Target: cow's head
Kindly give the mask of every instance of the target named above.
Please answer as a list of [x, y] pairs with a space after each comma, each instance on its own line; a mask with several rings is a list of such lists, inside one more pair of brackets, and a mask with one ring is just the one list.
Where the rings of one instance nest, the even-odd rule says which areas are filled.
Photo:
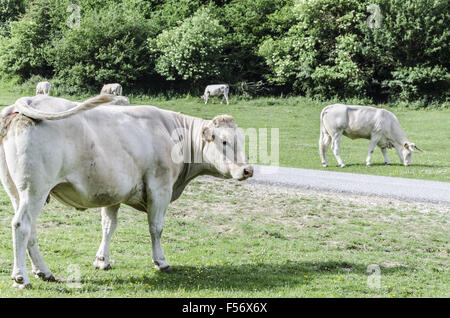
[[248, 159], [245, 153], [245, 141], [243, 133], [237, 126], [232, 116], [225, 115], [219, 115], [214, 118], [207, 126], [203, 128], [202, 135], [205, 145], [203, 149], [203, 157], [205, 161], [213, 166], [222, 177], [229, 178], [233, 178], [239, 180], [243, 180], [253, 176], [253, 167], [248, 163]]
[[405, 142], [403, 145], [402, 154], [403, 165], [408, 166], [412, 163], [412, 155], [415, 150], [423, 151], [423, 150], [416, 146], [414, 143], [410, 142]]

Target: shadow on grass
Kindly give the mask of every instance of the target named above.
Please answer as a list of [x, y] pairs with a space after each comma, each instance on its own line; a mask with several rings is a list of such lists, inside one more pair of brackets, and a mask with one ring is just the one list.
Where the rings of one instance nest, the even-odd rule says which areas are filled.
[[[268, 289], [286, 286], [301, 285], [307, 285], [320, 277], [329, 276], [331, 280], [347, 273], [358, 274], [367, 277], [372, 273], [367, 272], [367, 264], [354, 264], [346, 262], [292, 262], [281, 264], [255, 264], [200, 266], [173, 266], [170, 272], [158, 272], [134, 276], [123, 275], [118, 277], [114, 276], [109, 279], [89, 279], [83, 282], [95, 285], [101, 289], [101, 285], [121, 285], [125, 286], [138, 285], [149, 285], [155, 290], [178, 290], [181, 286], [186, 290], [211, 289], [219, 289], [249, 291]], [[399, 267], [382, 268], [383, 275], [387, 275], [402, 272], [410, 272], [409, 268], [399, 266]]]

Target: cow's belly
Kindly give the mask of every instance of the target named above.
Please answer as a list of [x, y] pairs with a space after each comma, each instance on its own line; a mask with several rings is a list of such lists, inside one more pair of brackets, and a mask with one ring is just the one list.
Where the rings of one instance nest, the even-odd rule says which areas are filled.
[[370, 132], [366, 131], [357, 131], [357, 132], [349, 130], [344, 130], [343, 133], [343, 135], [351, 139], [361, 139], [359, 138], [370, 139], [371, 137], [371, 136]]
[[122, 179], [119, 183], [112, 180], [108, 182], [93, 182], [93, 180], [73, 180], [59, 184], [52, 189], [51, 194], [58, 200], [68, 205], [79, 209], [83, 209], [110, 206], [123, 203], [139, 205], [144, 203], [145, 197], [144, 184], [140, 181], [130, 179], [126, 180]]

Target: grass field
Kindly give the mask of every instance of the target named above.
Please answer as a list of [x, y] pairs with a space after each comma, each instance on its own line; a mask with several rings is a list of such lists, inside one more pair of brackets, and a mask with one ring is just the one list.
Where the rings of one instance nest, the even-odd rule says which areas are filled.
[[[328, 168], [322, 167], [318, 153], [319, 123], [319, 117], [321, 109], [332, 102], [319, 102], [300, 97], [280, 98], [259, 98], [246, 100], [231, 96], [231, 105], [219, 104], [218, 100], [213, 104], [203, 105], [201, 98], [191, 97], [171, 99], [143, 97], [134, 99], [131, 95], [131, 104], [152, 105], [207, 119], [211, 119], [216, 115], [225, 113], [234, 116], [240, 128], [268, 128], [270, 142], [270, 128], [279, 128], [279, 160], [281, 166], [304, 168], [389, 176], [436, 180], [450, 182], [450, 109], [440, 110], [415, 110], [387, 108], [396, 114], [409, 140], [415, 143], [426, 152], [413, 154], [413, 165], [408, 167], [402, 166], [394, 149], [387, 151], [392, 165], [386, 166], [380, 150], [377, 148], [372, 158], [372, 167], [366, 167], [365, 162], [369, 140], [353, 140], [343, 137], [341, 145], [341, 156], [348, 167], [344, 168], [339, 168], [330, 148], [328, 152]], [[19, 97], [24, 95], [0, 85], [0, 107], [12, 104]], [[86, 100], [89, 96], [82, 97], [65, 97], [72, 100]]]
[[[92, 265], [101, 237], [101, 226], [99, 208], [81, 212], [64, 206], [53, 200], [45, 208], [38, 222], [38, 235], [41, 252], [55, 275], [64, 278], [74, 277], [79, 269], [81, 288], [71, 288], [65, 283], [48, 283], [32, 278], [33, 288], [21, 292], [11, 287], [10, 275], [13, 262], [10, 225], [12, 214], [11, 204], [4, 191], [0, 190], [0, 297], [318, 297], [450, 297], [449, 266], [449, 206], [406, 202], [369, 197], [327, 193], [202, 178], [191, 183], [179, 200], [169, 206], [163, 236], [163, 247], [168, 261], [173, 267], [173, 273], [162, 273], [154, 270], [151, 261], [151, 247], [145, 214], [123, 206], [119, 213], [119, 226], [113, 238], [111, 249], [113, 262], [111, 271], [96, 271]], [[133, 104], [149, 104], [208, 119], [223, 113], [233, 115], [241, 128], [280, 128], [280, 161], [282, 166], [321, 169], [317, 146], [320, 109], [328, 103], [312, 101], [304, 98], [261, 98], [250, 100], [231, 98], [231, 105], [203, 105], [199, 98], [189, 97], [169, 100], [143, 97], [131, 99]], [[349, 167], [342, 169], [337, 167], [333, 155], [329, 154], [329, 170], [403, 177], [450, 181], [450, 110], [415, 111], [392, 108], [410, 139], [426, 151], [413, 157], [413, 166], [405, 167], [398, 164], [384, 167], [380, 151], [373, 156], [373, 167], [367, 168], [365, 163], [368, 141], [342, 140], [342, 157]], [[0, 107], [12, 104], [21, 94], [0, 86]], [[398, 163], [396, 153], [389, 151], [391, 162]], [[367, 271], [373, 263], [381, 272]], [[379, 287], [371, 284], [379, 276]]]
[[[169, 206], [163, 236], [163, 247], [168, 261], [173, 267], [173, 273], [163, 273], [154, 270], [151, 262], [151, 248], [145, 215], [125, 206], [119, 213], [119, 225], [111, 244], [112, 271], [95, 270], [92, 265], [101, 237], [100, 213], [97, 209], [80, 212], [63, 206], [53, 200], [44, 210], [39, 220], [38, 233], [40, 248], [47, 263], [57, 277], [72, 277], [71, 266], [78, 266], [81, 275], [80, 288], [71, 288], [65, 283], [48, 283], [32, 278], [33, 288], [24, 290], [22, 294], [11, 286], [12, 282], [9, 277], [12, 267], [10, 224], [10, 204], [5, 194], [1, 194], [0, 243], [0, 297], [28, 296], [33, 297], [450, 297], [448, 217], [450, 207], [419, 203], [412, 203], [369, 197], [342, 195], [226, 181], [210, 178], [200, 178], [191, 184], [179, 200]], [[379, 285], [370, 285], [376, 272], [367, 271], [370, 264], [375, 264], [380, 270]]]

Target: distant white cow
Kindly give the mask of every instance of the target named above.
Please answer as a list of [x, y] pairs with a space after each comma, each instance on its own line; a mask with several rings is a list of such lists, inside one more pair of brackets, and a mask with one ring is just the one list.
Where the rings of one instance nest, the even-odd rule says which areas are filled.
[[[213, 85], [208, 85], [205, 89], [204, 94], [200, 98], [204, 99], [206, 105], [209, 97], [218, 96], [224, 95], [221, 101], [222, 104], [224, 99], [225, 99], [227, 103], [228, 106], [229, 102], [228, 96], [229, 92], [229, 85], [227, 84], [217, 84]], [[214, 100], [213, 98], [213, 102], [214, 104]]]
[[320, 130], [319, 149], [322, 165], [327, 168], [326, 155], [328, 147], [331, 141], [331, 146], [338, 163], [342, 167], [346, 167], [340, 156], [340, 143], [342, 134], [352, 139], [363, 138], [370, 140], [369, 149], [366, 161], [367, 166], [371, 166], [371, 156], [376, 146], [380, 146], [386, 164], [391, 164], [387, 156], [386, 149], [395, 147], [398, 153], [401, 162], [406, 166], [411, 165], [411, 157], [414, 150], [423, 151], [413, 143], [409, 142], [395, 115], [388, 110], [365, 106], [334, 104], [325, 107], [322, 111], [320, 117]]
[[105, 84], [102, 89], [100, 94], [111, 94], [119, 96], [123, 95], [122, 94], [122, 87], [120, 84], [116, 83], [112, 84]]
[[108, 103], [114, 105], [121, 105], [125, 106], [130, 105], [130, 102], [128, 97], [122, 96], [114, 96], [112, 102]]
[[36, 95], [40, 94], [49, 95], [51, 86], [51, 83], [50, 83], [46, 81], [44, 82], [39, 82], [36, 87]]

